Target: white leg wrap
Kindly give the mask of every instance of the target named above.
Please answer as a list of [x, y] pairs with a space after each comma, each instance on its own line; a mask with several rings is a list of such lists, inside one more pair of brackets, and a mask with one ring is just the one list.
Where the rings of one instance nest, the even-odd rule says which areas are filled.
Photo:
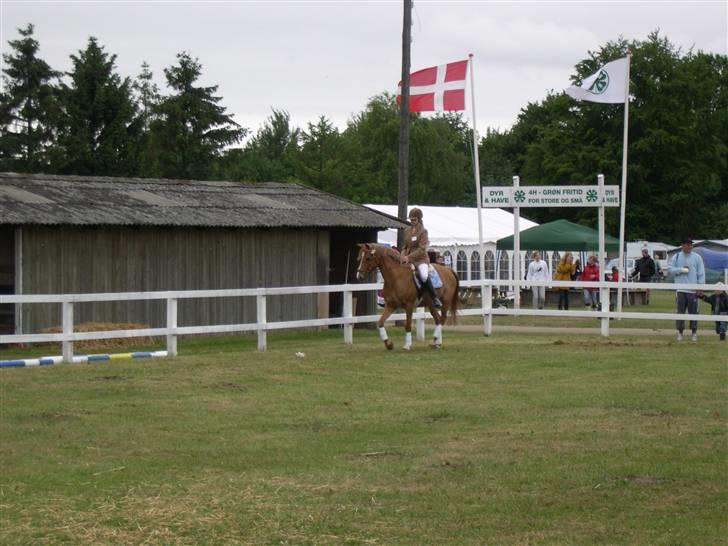
[[378, 329], [381, 341], [386, 341], [388, 338], [386, 330], [384, 327], [381, 327], [379, 328]]
[[433, 338], [437, 340], [438, 343], [442, 343], [442, 325], [437, 325], [434, 327], [433, 334]]
[[412, 336], [411, 332], [406, 332], [405, 335], [405, 340], [404, 349], [410, 349], [412, 344]]

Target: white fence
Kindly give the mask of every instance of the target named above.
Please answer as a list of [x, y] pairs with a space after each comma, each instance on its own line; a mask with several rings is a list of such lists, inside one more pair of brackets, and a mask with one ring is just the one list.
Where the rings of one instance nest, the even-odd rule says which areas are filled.
[[[267, 347], [267, 332], [273, 330], [342, 325], [344, 343], [353, 344], [353, 325], [376, 322], [379, 315], [353, 316], [353, 293], [382, 289], [381, 283], [318, 286], [207, 290], [51, 295], [0, 295], [0, 304], [61, 303], [62, 333], [0, 335], [0, 345], [7, 344], [49, 342], [61, 342], [63, 361], [72, 362], [74, 354], [74, 342], [78, 341], [149, 336], [165, 336], [168, 355], [177, 355], [177, 337], [183, 335], [225, 333], [257, 332], [257, 349], [263, 352]], [[518, 289], [531, 286], [599, 288], [602, 302], [609, 302], [609, 289], [621, 287], [625, 290], [640, 288], [675, 291], [678, 285], [669, 283], [652, 283], [648, 285], [633, 283], [558, 281], [533, 282], [494, 279], [478, 281], [461, 281], [461, 287], [480, 288], [482, 294], [491, 295], [481, 298], [481, 308], [460, 309], [460, 316], [483, 316], [483, 334], [492, 334], [492, 317], [498, 315], [521, 315], [562, 317], [585, 317], [601, 319], [601, 336], [609, 336], [609, 318], [716, 321], [715, 316], [666, 313], [620, 312], [602, 309], [598, 311], [572, 311], [496, 308], [492, 307], [492, 296], [497, 287], [507, 285]], [[134, 300], [166, 300], [166, 327], [145, 329], [84, 332], [74, 332], [74, 304], [83, 303]], [[218, 298], [223, 297], [256, 297], [256, 323], [191, 326], [178, 327], [178, 300], [183, 299]], [[332, 293], [343, 292], [343, 312], [341, 317], [290, 321], [268, 322], [266, 318], [266, 297], [271, 296]], [[416, 338], [421, 341], [425, 336], [425, 321], [430, 315], [421, 308], [414, 315], [416, 323]], [[679, 285], [681, 289], [712, 291], [713, 285]], [[404, 313], [393, 314], [390, 320], [404, 320]]]

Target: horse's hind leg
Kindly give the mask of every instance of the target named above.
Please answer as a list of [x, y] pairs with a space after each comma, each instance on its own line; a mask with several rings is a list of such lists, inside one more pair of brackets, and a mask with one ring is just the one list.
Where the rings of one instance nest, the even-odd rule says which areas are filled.
[[382, 314], [379, 319], [377, 324], [380, 337], [382, 340], [387, 350], [393, 350], [393, 343], [388, 337], [384, 324], [387, 319], [392, 314], [393, 310], [390, 306], [386, 304]]
[[442, 323], [444, 323], [446, 312], [444, 306], [441, 314], [435, 307], [430, 307], [430, 312], [435, 322], [435, 326], [433, 332], [433, 336], [429, 346], [432, 348], [441, 348], [442, 342]]
[[411, 326], [412, 320], [413, 306], [411, 305], [406, 307], [405, 336], [405, 341], [403, 349], [409, 351], [412, 345], [412, 339]]

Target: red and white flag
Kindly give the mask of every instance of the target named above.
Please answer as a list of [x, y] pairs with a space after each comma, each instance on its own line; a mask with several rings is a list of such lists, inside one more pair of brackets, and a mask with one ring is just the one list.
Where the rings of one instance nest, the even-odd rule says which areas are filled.
[[[465, 110], [465, 90], [468, 59], [443, 65], [426, 68], [410, 74], [410, 89], [409, 112], [445, 111]], [[400, 105], [401, 86], [401, 81], [398, 89], [397, 102]]]

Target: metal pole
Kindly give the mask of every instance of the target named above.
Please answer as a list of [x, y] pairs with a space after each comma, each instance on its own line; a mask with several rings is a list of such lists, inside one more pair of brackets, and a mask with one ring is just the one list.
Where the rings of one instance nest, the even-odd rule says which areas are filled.
[[619, 273], [618, 278], [617, 311], [622, 312], [622, 281], [626, 272], [623, 271], [625, 263], [624, 256], [625, 234], [625, 218], [627, 198], [627, 178], [628, 134], [629, 102], [629, 89], [631, 56], [631, 52], [627, 50], [627, 69], [625, 83], [625, 96], [623, 130], [622, 179], [620, 217], [619, 254]]
[[473, 55], [471, 52], [469, 59], [471, 86], [472, 119], [473, 129], [474, 172], [476, 193], [476, 202], [478, 218], [479, 249], [480, 257], [479, 262], [481, 286], [481, 298], [482, 300], [484, 289], [483, 280], [485, 275], [484, 258], [485, 251], [484, 246], [482, 215], [482, 196], [479, 165], [479, 139], [476, 126], [476, 113], [474, 93], [474, 72]]
[[[514, 282], [520, 281], [520, 226], [519, 228], [520, 207], [516, 206], [513, 208], [514, 226], [514, 254], [513, 256], [514, 264], [513, 268]], [[520, 285], [513, 284], [514, 294], [514, 309], [519, 310], [520, 308]], [[513, 195], [515, 195], [519, 187], [520, 180], [519, 176], [513, 176]]]
[[[601, 203], [598, 210], [598, 230], [599, 234], [598, 249], [598, 253], [600, 277], [599, 280], [604, 282], [604, 273], [603, 269], [606, 263], [605, 240], [605, 220], [604, 193], [604, 175], [599, 173], [598, 178], [599, 194]], [[599, 290], [601, 311], [603, 311], [605, 302], [609, 310], [609, 289], [600, 288]], [[600, 324], [602, 337], [608, 337], [609, 333], [609, 318], [602, 318]]]

